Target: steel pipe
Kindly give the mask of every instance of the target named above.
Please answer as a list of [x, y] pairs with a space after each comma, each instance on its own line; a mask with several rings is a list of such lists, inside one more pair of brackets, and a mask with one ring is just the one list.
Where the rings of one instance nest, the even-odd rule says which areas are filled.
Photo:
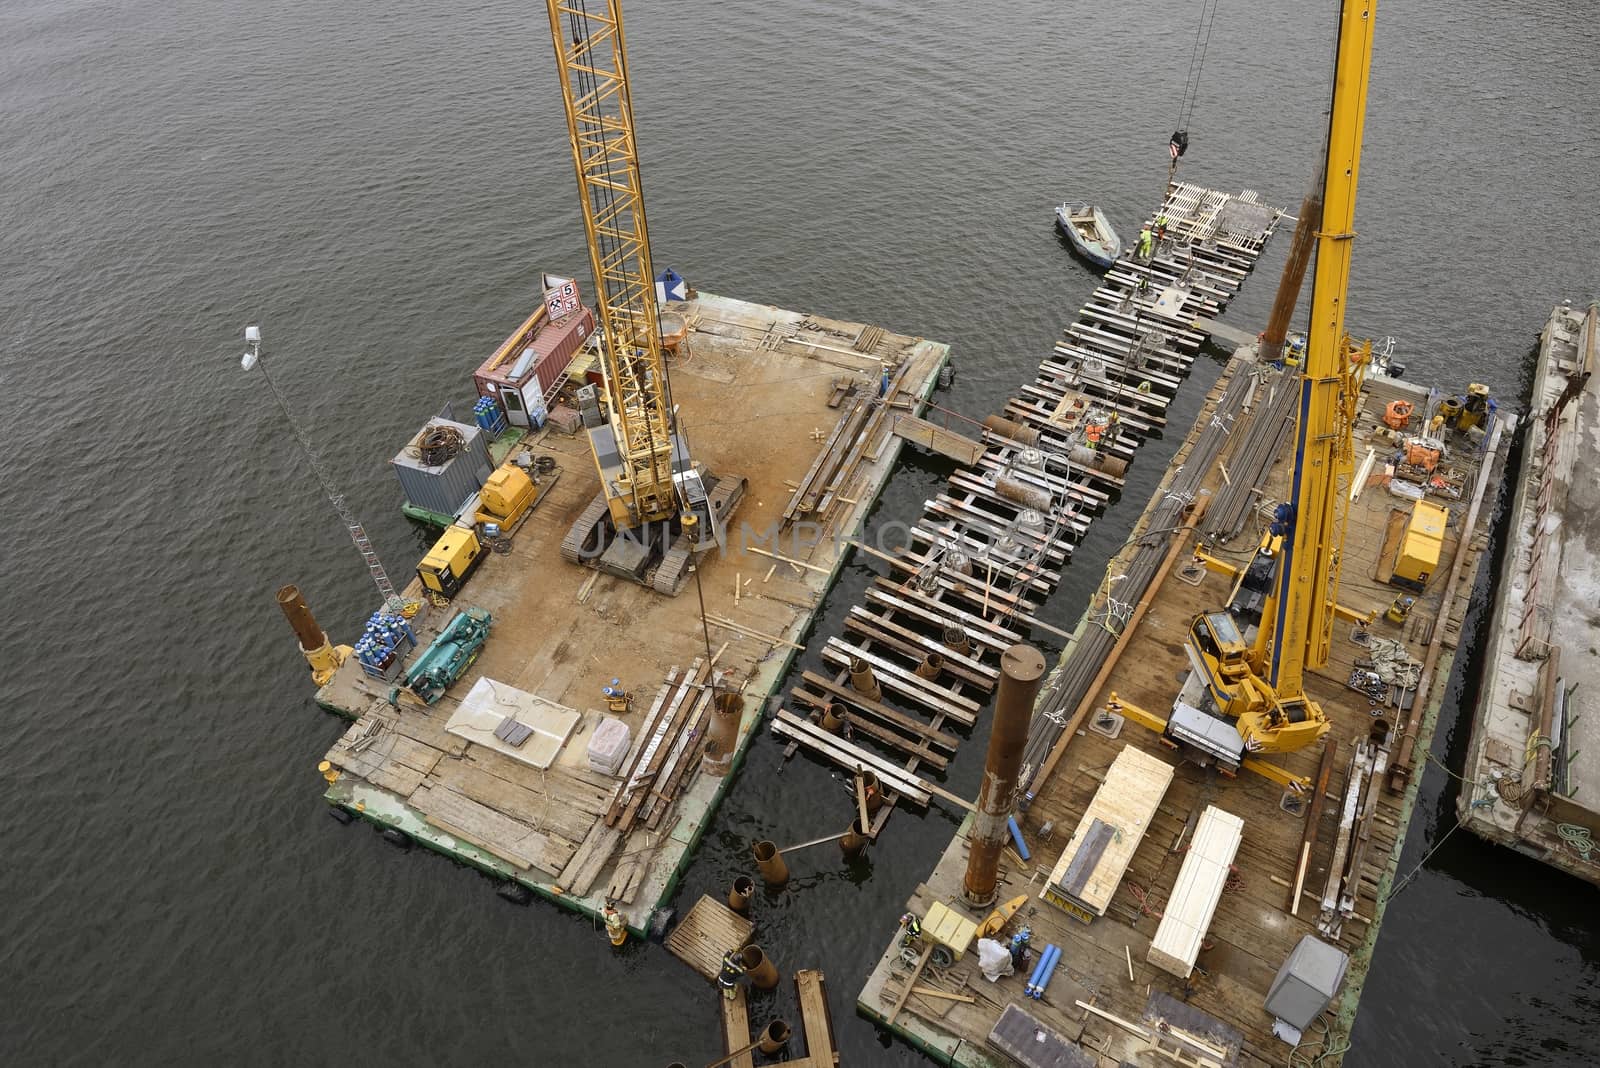
[[1001, 654], [1001, 677], [981, 789], [970, 835], [969, 859], [963, 882], [963, 899], [973, 907], [988, 907], [997, 898], [998, 864], [1004, 844], [1009, 838], [1009, 822], [1034, 705], [1045, 671], [1045, 657], [1030, 645], [1016, 644]]
[[772, 887], [781, 887], [789, 881], [789, 873], [785, 862], [775, 843], [769, 840], [763, 840], [755, 843], [752, 851], [760, 874], [766, 884]]
[[743, 948], [740, 957], [753, 987], [765, 990], [775, 988], [780, 980], [778, 970], [759, 945], [752, 943]]

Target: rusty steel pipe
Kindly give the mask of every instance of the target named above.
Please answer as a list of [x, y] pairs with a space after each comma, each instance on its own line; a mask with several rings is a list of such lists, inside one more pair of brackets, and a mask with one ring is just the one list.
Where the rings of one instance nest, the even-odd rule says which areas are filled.
[[994, 488], [997, 495], [1007, 500], [1041, 512], [1048, 512], [1052, 505], [1052, 495], [1048, 490], [1032, 486], [1001, 475], [994, 480]]
[[877, 701], [881, 699], [882, 693], [870, 664], [858, 657], [851, 657], [849, 670], [851, 687], [870, 700]]
[[1002, 653], [1000, 683], [986, 760], [985, 772], [969, 837], [969, 859], [963, 882], [963, 899], [972, 907], [990, 906], [997, 897], [998, 862], [1009, 835], [1008, 821], [1011, 816], [1034, 705], [1045, 671], [1045, 659], [1037, 649], [1025, 644], [1015, 644]]
[[865, 806], [869, 816], [875, 815], [882, 807], [884, 803], [880, 782], [876, 773], [869, 769], [862, 769], [861, 775], [866, 802]]
[[918, 676], [932, 681], [938, 679], [944, 670], [944, 659], [941, 654], [934, 652], [928, 652], [924, 657], [920, 664], [916, 667], [915, 672]]
[[788, 1024], [780, 1019], [774, 1019], [765, 1028], [759, 1041], [759, 1048], [762, 1053], [770, 1055], [778, 1053], [788, 1041], [792, 1033]]
[[748, 914], [755, 887], [753, 880], [746, 876], [739, 876], [733, 883], [728, 895], [728, 905], [736, 912], [742, 915]]
[[296, 635], [303, 651], [312, 653], [327, 644], [327, 639], [296, 585], [290, 584], [282, 587], [277, 593], [276, 598], [280, 608]]
[[1038, 446], [1039, 434], [1036, 429], [998, 415], [988, 415], [983, 421], [983, 427], [1000, 436], [1028, 446]]
[[968, 655], [971, 650], [971, 643], [964, 628], [958, 625], [949, 625], [944, 628], [943, 635], [943, 644], [953, 653], [960, 655]]
[[777, 986], [779, 979], [778, 970], [759, 945], [752, 943], [745, 946], [741, 952], [740, 958], [745, 967], [752, 985], [758, 989], [769, 990]]
[[774, 888], [783, 886], [789, 881], [789, 874], [786, 863], [776, 845], [771, 840], [763, 840], [755, 843], [753, 853], [760, 874], [766, 884]]
[[1318, 166], [1317, 176], [1303, 201], [1267, 325], [1261, 338], [1258, 358], [1264, 362], [1276, 362], [1282, 353], [1290, 321], [1294, 312], [1314, 247], [1316, 224], [1321, 219], [1324, 181], [1324, 167]]
[[731, 768], [744, 706], [743, 698], [739, 694], [723, 692], [716, 695], [713, 704], [702, 763], [702, 771], [715, 777], [725, 776]]
[[841, 702], [829, 702], [822, 713], [820, 726], [830, 733], [839, 733], [848, 718], [848, 709]]
[[865, 849], [868, 843], [868, 837], [859, 816], [852, 821], [849, 829], [840, 839], [841, 850], [846, 859], [852, 859], [859, 856]]

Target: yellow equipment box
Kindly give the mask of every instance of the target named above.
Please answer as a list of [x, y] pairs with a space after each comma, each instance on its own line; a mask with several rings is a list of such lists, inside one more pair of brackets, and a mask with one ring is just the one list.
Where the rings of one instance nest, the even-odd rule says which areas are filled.
[[947, 949], [952, 963], [959, 961], [971, 944], [977, 929], [977, 923], [939, 901], [931, 905], [922, 921], [922, 936], [935, 946], [942, 946]]
[[425, 587], [451, 598], [460, 588], [473, 568], [486, 553], [487, 548], [477, 537], [474, 530], [452, 525], [441, 536], [418, 566], [417, 572]]
[[481, 489], [479, 508], [474, 518], [481, 523], [497, 523], [505, 533], [510, 533], [511, 529], [535, 501], [535, 487], [529, 476], [514, 463], [507, 463], [496, 469]]
[[1417, 589], [1423, 588], [1439, 565], [1448, 521], [1448, 510], [1426, 501], [1416, 501], [1413, 506], [1412, 513], [1398, 547], [1391, 583]]

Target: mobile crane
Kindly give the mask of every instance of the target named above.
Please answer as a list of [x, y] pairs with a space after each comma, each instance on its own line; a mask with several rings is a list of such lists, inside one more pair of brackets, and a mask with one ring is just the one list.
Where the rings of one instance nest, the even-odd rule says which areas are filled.
[[1193, 621], [1184, 648], [1193, 670], [1167, 721], [1111, 695], [1108, 707], [1234, 769], [1243, 764], [1284, 784], [1303, 785], [1304, 780], [1251, 755], [1295, 751], [1318, 741], [1331, 727], [1321, 707], [1304, 688], [1304, 675], [1328, 662], [1348, 508], [1355, 422], [1372, 346], [1354, 344], [1344, 331], [1359, 163], [1372, 50], [1372, 18], [1376, 0], [1343, 0], [1342, 5], [1306, 355], [1299, 372], [1300, 388], [1291, 492], [1234, 591], [1257, 584], [1264, 594], [1258, 631], [1248, 640], [1232, 610], [1204, 612]]
[[722, 543], [724, 523], [744, 494], [746, 479], [729, 474], [717, 479], [691, 460], [687, 440], [674, 408], [661, 341], [634, 126], [622, 14], [617, 0], [546, 0], [600, 314], [605, 421], [587, 430], [602, 490], [569, 531], [562, 544], [563, 557], [674, 594], [681, 590], [692, 554]]

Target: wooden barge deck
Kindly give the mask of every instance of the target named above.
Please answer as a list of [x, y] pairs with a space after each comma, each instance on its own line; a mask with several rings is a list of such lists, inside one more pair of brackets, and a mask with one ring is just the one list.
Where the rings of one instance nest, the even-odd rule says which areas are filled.
[[[479, 607], [492, 613], [491, 635], [471, 669], [433, 706], [386, 700], [391, 684], [366, 677], [352, 656], [317, 696], [321, 705], [356, 721], [326, 755], [337, 774], [326, 799], [399, 835], [590, 916], [612, 899], [637, 935], [672, 892], [730, 777], [700, 772], [712, 669], [720, 689], [742, 692], [744, 709], [732, 771], [842, 558], [827, 537], [812, 539], [804, 566], [783, 563], [785, 530], [799, 517], [824, 534], [848, 535], [857, 528], [889, 477], [902, 441], [892, 433], [894, 417], [921, 412], [949, 356], [947, 346], [927, 340], [706, 294], [673, 308], [688, 321], [687, 349], [672, 366], [673, 386], [697, 459], [713, 471], [743, 474], [750, 487], [731, 523], [728, 549], [705, 560], [701, 570], [711, 652], [692, 585], [676, 598], [563, 561], [559, 549], [570, 525], [600, 489], [586, 438], [547, 429], [515, 446], [555, 460], [548, 493], [514, 532], [509, 554], [489, 554], [448, 608], [425, 607], [412, 624], [422, 650], [460, 607]], [[546, 769], [443, 729], [476, 682], [486, 678], [577, 716], [577, 726]], [[616, 677], [631, 694], [631, 750], [620, 779], [590, 769], [586, 747], [607, 705], [601, 690]], [[792, 501], [803, 484], [817, 494], [811, 502]], [[875, 402], [885, 368], [890, 379], [884, 403]], [[830, 435], [828, 428], [849, 420], [848, 432]]]
[[[962, 461], [945, 488], [926, 504], [904, 547], [861, 546], [861, 551], [889, 563], [890, 575], [878, 577], [844, 619], [844, 634], [822, 638], [819, 653], [829, 672], [805, 671], [772, 726], [791, 746], [852, 772], [862, 769], [875, 773], [891, 803], [879, 810], [869, 830], [878, 834], [896, 804], [963, 803], [926, 776], [941, 773], [999, 681], [998, 654], [1034, 629], [1051, 629], [1036, 616], [1094, 518], [1123, 485], [1123, 473], [1141, 444], [1164, 430], [1167, 408], [1206, 340], [1203, 329], [1237, 293], [1283, 215], [1249, 191], [1233, 194], [1178, 182], [1162, 206], [1169, 232], [1148, 261], [1125, 256], [1115, 264], [1026, 386], [971, 440], [929, 424], [904, 429], [908, 439]], [[844, 724], [831, 733], [817, 724], [829, 711]]]
[[[1389, 402], [1403, 398], [1430, 416], [1440, 395], [1383, 376], [1368, 380], [1357, 430], [1357, 465], [1370, 447], [1378, 459], [1351, 507], [1339, 602], [1376, 619], [1364, 629], [1336, 620], [1331, 661], [1306, 681], [1334, 725], [1327, 742], [1277, 759], [1290, 771], [1316, 783], [1303, 798], [1248, 770], [1231, 779], [1181, 760], [1157, 735], [1131, 721], [1102, 715], [1113, 692], [1164, 715], [1190, 669], [1182, 645], [1193, 616], [1224, 604], [1232, 581], [1191, 561], [1195, 532], [1212, 530], [1211, 551], [1246, 561], [1272, 505], [1286, 494], [1290, 465], [1285, 459], [1281, 375], [1257, 367], [1248, 348], [1231, 361], [1139, 523], [1135, 538], [1107, 568], [1108, 578], [1038, 698], [1024, 773], [1035, 775], [1020, 822], [1032, 858], [1003, 853], [998, 898], [1029, 897], [1002, 937], [1030, 926], [1035, 960], [1048, 944], [1061, 947], [1061, 961], [1040, 999], [1025, 997], [1029, 967], [991, 984], [978, 971], [976, 949], [934, 975], [940, 984], [976, 997], [970, 1004], [904, 997], [911, 967], [898, 940], [888, 945], [858, 996], [857, 1010], [944, 1064], [973, 1068], [1042, 1064], [1109, 1067], [1127, 1064], [1284, 1065], [1293, 1047], [1274, 1036], [1264, 1000], [1280, 966], [1305, 935], [1313, 934], [1349, 954], [1349, 968], [1332, 1006], [1305, 1037], [1302, 1051], [1331, 1066], [1343, 1057], [1421, 779], [1414, 771], [1430, 742], [1477, 570], [1483, 562], [1494, 508], [1484, 491], [1499, 484], [1510, 435], [1499, 426], [1476, 445], [1459, 440], [1445, 467], [1450, 520], [1440, 569], [1402, 624], [1383, 616], [1398, 591], [1385, 582], [1394, 544], [1394, 513], [1409, 504], [1386, 491], [1385, 461], [1396, 449], [1379, 420]], [[1040, 896], [1118, 754], [1129, 748], [1171, 766], [1174, 771], [1101, 915], [1079, 917]], [[1179, 979], [1146, 959], [1198, 823], [1211, 805], [1243, 820], [1242, 838], [1191, 975]], [[960, 902], [968, 848], [968, 819], [907, 905], [920, 916], [937, 902], [981, 921]], [[1380, 655], [1401, 680], [1373, 696], [1351, 689], [1352, 672]], [[1388, 741], [1365, 766], [1352, 756], [1377, 729]], [[1304, 854], [1309, 858], [1298, 908], [1291, 889]]]
[[1462, 825], [1477, 834], [1600, 886], [1600, 716], [1588, 714], [1600, 689], [1600, 525], [1600, 488], [1591, 471], [1600, 451], [1600, 384], [1589, 381], [1600, 358], [1600, 301], [1582, 310], [1566, 305], [1556, 307], [1543, 331], [1533, 385], [1530, 419], [1511, 515], [1503, 572], [1496, 586], [1494, 616], [1457, 809]]

